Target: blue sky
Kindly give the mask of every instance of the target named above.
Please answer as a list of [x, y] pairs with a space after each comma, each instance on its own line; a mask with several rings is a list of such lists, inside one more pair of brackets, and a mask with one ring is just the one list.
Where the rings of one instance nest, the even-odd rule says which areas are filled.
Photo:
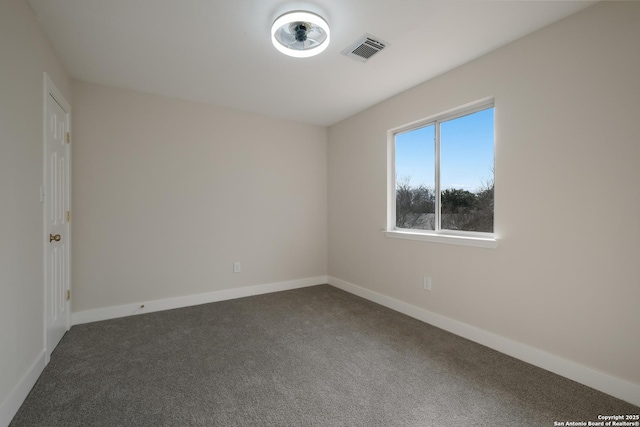
[[[441, 124], [441, 188], [460, 188], [471, 191], [475, 191], [492, 178], [494, 161], [494, 134], [493, 130], [494, 114], [494, 109], [490, 108], [476, 113], [445, 122]], [[422, 184], [433, 187], [435, 182], [434, 173], [435, 157], [435, 126], [431, 125], [396, 135], [396, 175], [399, 182], [408, 177], [412, 186], [417, 186]]]

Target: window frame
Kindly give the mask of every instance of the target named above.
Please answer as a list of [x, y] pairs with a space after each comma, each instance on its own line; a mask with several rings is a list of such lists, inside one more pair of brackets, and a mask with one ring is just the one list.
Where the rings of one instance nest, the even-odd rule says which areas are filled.
[[[441, 220], [440, 157], [440, 124], [451, 120], [491, 108], [495, 108], [495, 98], [486, 98], [434, 115], [391, 129], [387, 131], [387, 226], [385, 231], [386, 237], [442, 243], [489, 248], [496, 248], [498, 240], [495, 231], [495, 192], [494, 195], [494, 233], [439, 229]], [[395, 141], [396, 135], [412, 131], [434, 124], [435, 130], [435, 192], [436, 199], [435, 230], [407, 229], [396, 227], [396, 176]], [[494, 116], [494, 171], [495, 167], [495, 114]]]

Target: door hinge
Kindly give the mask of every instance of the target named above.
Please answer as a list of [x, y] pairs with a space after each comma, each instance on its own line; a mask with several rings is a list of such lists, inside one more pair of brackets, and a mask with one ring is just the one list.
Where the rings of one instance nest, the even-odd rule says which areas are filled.
[[66, 301], [70, 301], [71, 297], [71, 290], [67, 290], [66, 293]]
[[66, 135], [66, 142], [69, 143], [70, 143], [71, 139], [70, 136], [70, 132], [67, 132]]
[[70, 222], [71, 218], [71, 214], [70, 211], [66, 211], [66, 216], [67, 222]]

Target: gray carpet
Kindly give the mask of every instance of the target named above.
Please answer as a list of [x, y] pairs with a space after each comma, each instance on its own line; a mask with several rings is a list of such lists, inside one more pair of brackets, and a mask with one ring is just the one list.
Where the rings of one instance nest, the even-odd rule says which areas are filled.
[[44, 371], [10, 426], [322, 426], [553, 426], [555, 421], [596, 421], [598, 414], [638, 414], [640, 409], [632, 405], [332, 287], [325, 285], [75, 326], [63, 338]]

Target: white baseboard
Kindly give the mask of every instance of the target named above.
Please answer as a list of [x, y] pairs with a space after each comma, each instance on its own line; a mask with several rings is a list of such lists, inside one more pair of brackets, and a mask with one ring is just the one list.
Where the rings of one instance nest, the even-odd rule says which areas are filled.
[[165, 310], [178, 308], [245, 297], [312, 286], [327, 283], [327, 275], [315, 277], [236, 288], [215, 291], [207, 293], [183, 296], [171, 298], [139, 302], [95, 309], [72, 313], [72, 325], [87, 323]]
[[333, 286], [384, 306], [465, 338], [541, 368], [570, 379], [640, 407], [640, 384], [633, 383], [552, 354], [536, 348], [429, 311], [395, 299], [334, 277], [328, 276], [328, 283]]
[[0, 427], [4, 427], [8, 426], [31, 390], [45, 367], [46, 363], [46, 349], [44, 349], [24, 374], [0, 407]]

